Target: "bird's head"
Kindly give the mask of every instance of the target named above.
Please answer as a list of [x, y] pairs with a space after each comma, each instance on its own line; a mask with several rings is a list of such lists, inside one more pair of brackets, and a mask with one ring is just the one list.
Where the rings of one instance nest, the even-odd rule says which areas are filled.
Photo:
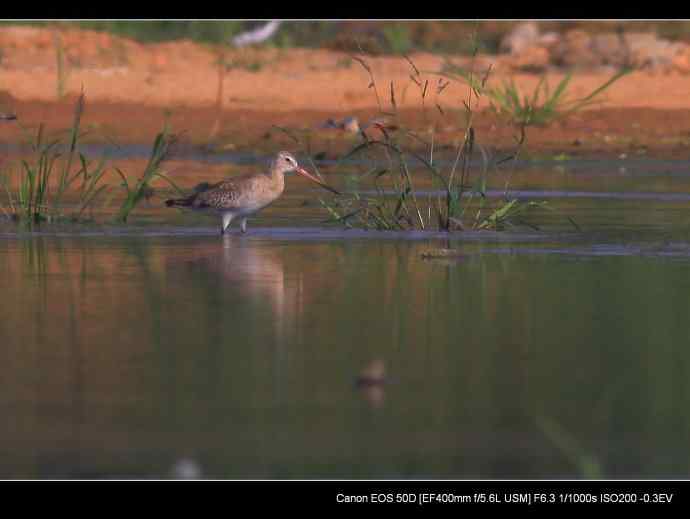
[[290, 153], [286, 151], [280, 151], [277, 155], [272, 164], [272, 171], [284, 174], [294, 171], [315, 183], [336, 194], [340, 194], [339, 192], [327, 185], [304, 169], [305, 168], [300, 167], [295, 157]]

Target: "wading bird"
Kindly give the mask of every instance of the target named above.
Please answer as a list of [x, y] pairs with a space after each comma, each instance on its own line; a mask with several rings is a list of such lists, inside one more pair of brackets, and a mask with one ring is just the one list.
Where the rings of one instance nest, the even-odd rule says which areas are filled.
[[196, 211], [220, 214], [222, 219], [221, 228], [221, 235], [227, 231], [233, 219], [237, 217], [241, 218], [240, 226], [242, 233], [246, 233], [247, 218], [270, 204], [279, 198], [284, 190], [284, 174], [294, 171], [332, 192], [336, 194], [340, 193], [324, 183], [299, 166], [293, 155], [285, 151], [279, 152], [271, 163], [269, 171], [240, 177], [231, 178], [210, 186], [204, 186], [188, 197], [177, 199], [166, 200], [166, 206], [187, 208]]

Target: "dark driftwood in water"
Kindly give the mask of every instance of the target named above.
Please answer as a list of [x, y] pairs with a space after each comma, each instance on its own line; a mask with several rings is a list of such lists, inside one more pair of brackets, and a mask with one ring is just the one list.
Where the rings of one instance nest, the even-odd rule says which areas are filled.
[[426, 259], [441, 258], [460, 258], [465, 255], [458, 249], [431, 249], [421, 253], [421, 257]]

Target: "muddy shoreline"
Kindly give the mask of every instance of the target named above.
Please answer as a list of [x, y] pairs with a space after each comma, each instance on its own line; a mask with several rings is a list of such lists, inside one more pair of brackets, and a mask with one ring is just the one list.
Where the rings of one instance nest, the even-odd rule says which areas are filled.
[[[297, 110], [290, 112], [225, 109], [218, 118], [216, 109], [208, 107], [181, 107], [170, 110], [158, 107], [127, 103], [87, 102], [81, 125], [87, 132], [81, 141], [87, 143], [150, 144], [166, 122], [188, 145], [215, 150], [266, 154], [282, 148], [302, 152], [308, 148], [311, 153], [336, 158], [361, 142], [361, 137], [341, 130], [320, 128], [327, 119], [355, 116], [364, 122], [378, 115], [376, 109], [339, 112], [312, 110]], [[622, 154], [667, 159], [682, 159], [690, 156], [690, 109], [604, 108], [597, 110], [588, 110], [544, 127], [532, 127], [527, 130], [526, 155], [546, 156], [563, 154], [574, 157], [594, 156], [617, 157]], [[26, 142], [42, 122], [49, 132], [58, 133], [71, 126], [73, 115], [73, 98], [58, 103], [29, 101], [17, 101], [13, 103], [19, 121], [0, 124], [0, 145]], [[517, 130], [487, 109], [476, 114], [474, 123], [478, 142], [488, 148], [506, 152], [514, 147]], [[464, 114], [459, 111], [447, 111], [443, 119], [436, 118], [435, 146], [440, 149], [455, 147], [464, 135]], [[403, 127], [422, 135], [434, 124], [428, 110], [401, 109], [399, 119]], [[408, 139], [408, 145], [422, 151], [425, 146], [414, 139]], [[298, 143], [276, 127], [286, 128], [303, 142]], [[368, 135], [375, 138], [381, 135], [371, 128]], [[211, 131], [218, 120], [217, 132]]]

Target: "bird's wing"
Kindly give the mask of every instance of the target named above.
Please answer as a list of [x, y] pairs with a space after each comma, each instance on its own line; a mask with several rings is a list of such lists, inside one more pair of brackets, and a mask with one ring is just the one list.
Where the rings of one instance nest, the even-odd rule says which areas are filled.
[[197, 194], [193, 202], [195, 208], [204, 208], [227, 209], [241, 208], [247, 205], [255, 187], [256, 178], [251, 177], [239, 177], [226, 180], [212, 186], [208, 189]]

